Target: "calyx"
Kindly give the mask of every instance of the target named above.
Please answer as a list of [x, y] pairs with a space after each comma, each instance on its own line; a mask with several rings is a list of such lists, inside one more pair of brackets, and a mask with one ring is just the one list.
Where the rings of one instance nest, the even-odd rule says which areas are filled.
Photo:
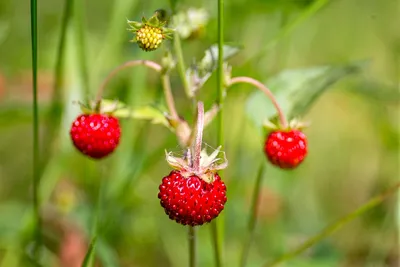
[[[198, 170], [195, 169], [193, 165], [193, 153], [189, 148], [183, 157], [175, 157], [172, 152], [166, 152], [166, 159], [169, 165], [173, 168], [180, 171], [180, 172], [184, 177], [188, 178], [192, 176], [196, 176], [208, 183], [212, 183], [214, 181], [214, 177], [215, 173], [219, 170], [225, 169], [228, 165], [228, 161], [226, 158], [225, 153], [220, 151], [221, 147], [219, 147], [209, 155], [207, 154], [206, 149], [203, 149], [200, 154], [200, 165]], [[218, 157], [220, 153], [223, 157]]]

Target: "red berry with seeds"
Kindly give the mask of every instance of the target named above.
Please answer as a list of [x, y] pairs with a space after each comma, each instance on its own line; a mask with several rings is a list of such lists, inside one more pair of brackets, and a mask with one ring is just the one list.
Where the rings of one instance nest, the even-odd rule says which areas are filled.
[[307, 152], [307, 139], [304, 133], [303, 134], [300, 130], [292, 129], [288, 131], [282, 130], [277, 130], [270, 133], [267, 138], [265, 142], [264, 151], [269, 161], [274, 165], [278, 166], [283, 169], [292, 169], [296, 167], [303, 161], [306, 156]]
[[101, 114], [84, 114], [79, 116], [78, 116], [71, 126], [70, 135], [75, 147], [84, 154], [95, 159], [99, 159], [108, 155], [115, 150], [119, 143], [121, 131], [118, 119], [112, 116]]
[[226, 186], [217, 173], [213, 173], [213, 181], [209, 183], [195, 175], [191, 175], [186, 177], [179, 171], [176, 170], [171, 172], [168, 176], [164, 177], [160, 186], [158, 197], [162, 206], [169, 218], [183, 225], [190, 225], [192, 226], [201, 225], [208, 222], [217, 217], [224, 208], [224, 206], [227, 200], [226, 193]]

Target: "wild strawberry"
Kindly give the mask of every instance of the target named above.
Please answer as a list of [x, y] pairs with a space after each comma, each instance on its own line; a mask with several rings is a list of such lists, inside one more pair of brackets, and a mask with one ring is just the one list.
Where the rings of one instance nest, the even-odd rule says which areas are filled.
[[194, 226], [203, 224], [209, 222], [220, 214], [227, 200], [226, 193], [226, 186], [217, 173], [214, 174], [214, 178], [212, 182], [208, 183], [196, 175], [192, 175], [185, 177], [180, 171], [174, 170], [167, 176], [162, 179], [162, 183], [159, 187], [159, 192], [158, 197], [162, 206], [169, 218], [183, 225], [189, 225]]
[[292, 129], [287, 131], [283, 130], [276, 130], [270, 133], [267, 137], [265, 142], [264, 151], [269, 161], [274, 165], [278, 166], [283, 169], [291, 169], [296, 167], [303, 161], [306, 156], [307, 152], [307, 139], [304, 133], [296, 129]]
[[130, 29], [127, 29], [137, 35], [130, 41], [136, 42], [142, 50], [147, 51], [151, 51], [155, 50], [160, 46], [164, 39], [168, 39], [171, 38], [171, 34], [174, 30], [164, 27], [166, 22], [160, 20], [161, 16], [160, 17], [160, 12], [156, 12], [149, 20], [142, 18], [142, 23], [137, 22], [128, 20], [128, 24], [130, 25]]
[[112, 116], [103, 114], [84, 114], [79, 116], [78, 116], [72, 124], [70, 131], [70, 135], [74, 145], [79, 151], [88, 156], [95, 159], [99, 159], [105, 157], [115, 150], [119, 143], [121, 131], [118, 119]]

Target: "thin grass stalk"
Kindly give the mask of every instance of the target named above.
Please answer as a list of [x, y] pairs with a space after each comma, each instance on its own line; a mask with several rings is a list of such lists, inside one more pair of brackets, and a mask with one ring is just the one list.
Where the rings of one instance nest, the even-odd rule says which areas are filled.
[[[217, 118], [218, 123], [217, 130], [217, 139], [218, 145], [224, 146], [225, 142], [223, 129], [224, 125], [223, 120], [223, 109], [224, 89], [224, 82], [223, 57], [224, 59], [223, 50], [224, 40], [223, 36], [224, 34], [224, 27], [223, 23], [224, 17], [224, 0], [218, 0], [218, 57], [217, 80], [217, 85], [218, 91], [217, 98], [217, 102], [221, 108]], [[218, 220], [214, 220], [211, 224], [211, 232], [213, 244], [215, 264], [216, 267], [222, 267], [222, 250], [224, 226], [224, 217], [220, 216]]]
[[263, 161], [259, 168], [257, 175], [253, 192], [252, 197], [251, 210], [251, 214], [249, 218], [247, 229], [246, 237], [243, 246], [240, 261], [240, 266], [244, 267], [246, 266], [249, 253], [251, 245], [253, 240], [258, 213], [258, 207], [260, 200], [260, 194], [262, 186], [262, 181], [265, 165]]
[[86, 46], [86, 41], [85, 32], [86, 28], [84, 22], [84, 7], [85, 1], [75, 1], [74, 16], [74, 28], [76, 41], [76, 45], [78, 57], [79, 70], [81, 82], [83, 89], [85, 99], [88, 100], [90, 94], [90, 90], [89, 77], [87, 60], [86, 51], [87, 51]]
[[32, 62], [32, 77], [33, 85], [32, 83], [33, 93], [33, 207], [35, 220], [35, 224], [34, 237], [37, 245], [36, 248], [39, 248], [42, 243], [41, 222], [40, 210], [39, 203], [39, 189], [40, 179], [39, 170], [40, 166], [39, 151], [39, 126], [38, 107], [37, 84], [37, 40], [38, 36], [37, 31], [37, 0], [31, 0], [30, 4], [31, 16], [31, 40]]
[[63, 96], [62, 91], [64, 68], [64, 62], [66, 42], [67, 31], [69, 22], [72, 16], [72, 12], [74, 0], [65, 0], [62, 22], [59, 40], [56, 57], [56, 62], [54, 72], [54, 81], [52, 99], [52, 104], [48, 113], [47, 116], [48, 125], [46, 135], [46, 141], [43, 148], [43, 156], [45, 159], [42, 158], [42, 169], [47, 162], [51, 155], [51, 148], [54, 142], [53, 141], [56, 137], [61, 120], [61, 118], [63, 107]]
[[359, 217], [366, 212], [370, 210], [380, 204], [389, 197], [396, 193], [400, 187], [400, 183], [399, 182], [382, 193], [374, 197], [360, 207], [339, 219], [306, 241], [298, 247], [291, 251], [285, 254], [273, 261], [262, 266], [268, 267], [277, 266], [282, 263], [287, 261], [299, 255], [328, 236], [332, 234], [346, 224], [355, 219]]

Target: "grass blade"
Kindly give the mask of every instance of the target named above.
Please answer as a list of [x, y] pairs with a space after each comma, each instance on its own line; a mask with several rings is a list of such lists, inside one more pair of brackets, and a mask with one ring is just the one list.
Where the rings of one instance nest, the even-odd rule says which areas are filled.
[[39, 167], [39, 126], [38, 107], [37, 84], [37, 40], [38, 36], [37, 31], [37, 0], [31, 0], [30, 4], [31, 16], [31, 41], [32, 63], [32, 77], [33, 85], [32, 83], [33, 93], [33, 207], [35, 219], [35, 228], [34, 235], [36, 246], [35, 252], [36, 252], [41, 243], [41, 220], [39, 206], [38, 189], [40, 180]]
[[82, 263], [81, 267], [87, 267], [91, 266], [92, 259], [94, 254], [96, 242], [97, 240], [97, 236], [94, 236], [89, 246], [88, 250]]
[[43, 171], [48, 160], [51, 156], [51, 152], [52, 146], [57, 135], [61, 120], [63, 109], [63, 99], [62, 88], [63, 84], [64, 68], [66, 41], [67, 32], [68, 26], [72, 16], [72, 12], [74, 0], [65, 0], [62, 22], [58, 46], [57, 50], [56, 61], [54, 72], [54, 81], [52, 99], [50, 108], [48, 112], [46, 120], [48, 123], [45, 135], [48, 141], [43, 144], [43, 153], [42, 164], [41, 168]]
[[366, 203], [355, 210], [346, 215], [339, 219], [335, 222], [328, 226], [318, 233], [310, 238], [298, 247], [293, 250], [288, 252], [272, 262], [262, 266], [268, 267], [277, 266], [282, 263], [287, 261], [299, 255], [328, 236], [332, 234], [337, 230], [346, 224], [351, 221], [380, 204], [389, 197], [398, 192], [400, 187], [400, 183], [398, 183], [393, 186], [377, 196], [376, 196], [371, 199]]

